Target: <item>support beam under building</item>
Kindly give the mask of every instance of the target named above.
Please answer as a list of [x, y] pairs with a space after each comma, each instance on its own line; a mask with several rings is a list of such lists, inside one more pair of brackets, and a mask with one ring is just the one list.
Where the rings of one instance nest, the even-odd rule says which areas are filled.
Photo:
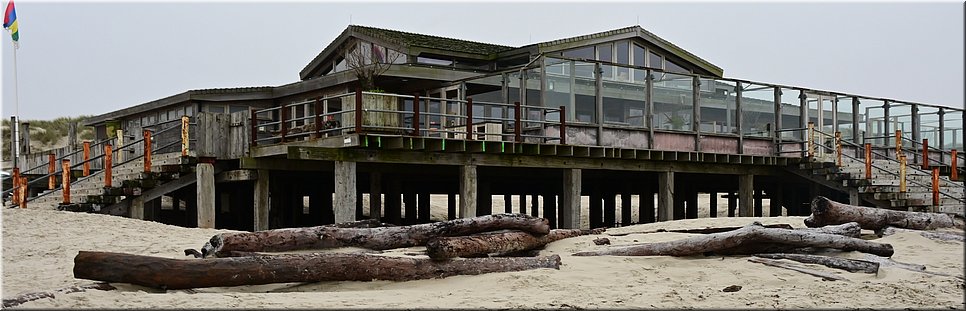
[[718, 194], [717, 192], [710, 192], [709, 195], [709, 217], [714, 218], [718, 217], [717, 216], [717, 212]]
[[582, 171], [579, 169], [563, 169], [563, 190], [561, 195], [559, 225], [560, 228], [573, 229], [589, 229], [581, 227], [581, 203]]
[[633, 222], [632, 218], [631, 203], [631, 193], [626, 189], [620, 194], [621, 198], [621, 226], [628, 226]]
[[770, 209], [769, 216], [773, 217], [777, 217], [782, 215], [782, 210], [783, 194], [783, 190], [781, 186], [777, 186], [771, 189], [773, 189], [769, 196], [770, 198]]
[[651, 223], [655, 222], [655, 207], [654, 198], [655, 194], [653, 190], [649, 187], [647, 187], [639, 198], [639, 219], [640, 223]]
[[378, 172], [371, 172], [370, 175], [370, 201], [369, 218], [376, 220], [381, 220], [382, 200], [382, 183], [381, 178], [382, 174]]
[[131, 199], [129, 211], [130, 218], [145, 220], [144, 215], [145, 207], [144, 196], [137, 196]]
[[333, 207], [334, 219], [335, 223], [349, 222], [355, 220], [355, 209], [357, 197], [356, 196], [356, 162], [346, 161], [335, 161], [335, 170], [334, 174], [335, 190], [335, 194]]
[[658, 221], [667, 221], [672, 220], [673, 213], [674, 191], [674, 171], [658, 172], [658, 204], [657, 209]]
[[750, 217], [754, 216], [754, 190], [753, 175], [746, 175], [738, 175], [738, 184], [739, 188], [738, 195], [739, 204], [738, 217]]
[[477, 185], [478, 181], [477, 174], [477, 167], [474, 165], [465, 165], [461, 167], [460, 182], [460, 195], [459, 218], [466, 218], [475, 217], [477, 213]]
[[215, 202], [215, 180], [214, 167], [212, 163], [206, 163], [202, 162], [197, 164], [196, 169], [196, 176], [197, 194], [196, 198], [197, 206], [197, 228], [214, 228], [215, 224], [216, 207]]
[[544, 205], [543, 212], [543, 218], [547, 219], [549, 223], [551, 229], [557, 229], [557, 208], [556, 195], [551, 192], [543, 194]]
[[259, 170], [257, 176], [254, 188], [254, 231], [269, 230], [269, 170]]

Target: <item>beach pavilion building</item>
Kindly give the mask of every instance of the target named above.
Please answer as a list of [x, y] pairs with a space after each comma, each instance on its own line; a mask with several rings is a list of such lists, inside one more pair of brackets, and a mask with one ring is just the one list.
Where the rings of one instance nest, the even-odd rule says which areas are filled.
[[[159, 157], [169, 153], [181, 156], [179, 128], [186, 129], [188, 164], [192, 172], [172, 181], [116, 183], [133, 189], [116, 198], [76, 198], [100, 211], [182, 225], [250, 230], [311, 225], [374, 218], [400, 225], [503, 212], [522, 212], [547, 218], [555, 228], [604, 227], [697, 217], [807, 215], [811, 199], [819, 194], [841, 202], [878, 207], [962, 213], [964, 199], [961, 173], [964, 123], [963, 109], [724, 77], [723, 69], [637, 26], [516, 47], [362, 26], [350, 25], [301, 70], [298, 82], [277, 86], [193, 90], [89, 118], [85, 125], [95, 127], [96, 144], [112, 142], [121, 158], [142, 159], [147, 149]], [[433, 211], [432, 197], [446, 202], [446, 210]], [[20, 163], [43, 165], [47, 154]], [[711, 194], [710, 202], [698, 202], [699, 194]], [[717, 207], [717, 198], [728, 198], [728, 206]], [[153, 146], [145, 149], [144, 130]], [[936, 181], [926, 179], [936, 170]]]

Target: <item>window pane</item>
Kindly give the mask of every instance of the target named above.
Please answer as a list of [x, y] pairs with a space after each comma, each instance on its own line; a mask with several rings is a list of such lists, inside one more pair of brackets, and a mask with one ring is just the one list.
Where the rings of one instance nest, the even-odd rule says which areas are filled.
[[[564, 106], [567, 112], [567, 120], [572, 121], [574, 115], [573, 110], [573, 106], [570, 100], [573, 89], [571, 83], [571, 76], [567, 73], [571, 65], [571, 61], [548, 58], [545, 61], [547, 73], [547, 83], [545, 95], [545, 102], [548, 107], [557, 107]], [[548, 115], [548, 120], [557, 120], [551, 119]]]
[[839, 96], [837, 99], [837, 103], [836, 116], [838, 124], [837, 130], [842, 134], [841, 139], [844, 141], [851, 141], [855, 136], [853, 128], [853, 101], [851, 96]]
[[649, 60], [648, 67], [662, 69], [663, 60], [662, 56], [652, 51], [650, 52], [649, 53]]
[[628, 42], [626, 41], [621, 41], [616, 43], [616, 47], [615, 51], [616, 53], [616, 57], [615, 62], [622, 64], [631, 64], [629, 59]]
[[654, 113], [652, 123], [655, 129], [660, 129], [686, 131], [692, 131], [693, 99], [692, 89], [693, 79], [691, 76], [669, 73], [653, 72], [654, 78], [654, 84], [652, 97]]
[[[602, 61], [611, 62], [614, 60], [613, 55], [613, 44], [609, 43], [607, 44], [603, 44], [597, 45], [598, 60]], [[613, 68], [609, 66], [601, 66], [602, 73], [602, 77], [606, 79], [613, 79], [615, 73]]]
[[920, 128], [919, 130], [920, 134], [920, 139], [928, 139], [930, 145], [940, 147], [939, 137], [941, 136], [939, 132], [939, 108], [924, 106], [920, 105], [918, 108]]
[[[963, 121], [964, 113], [960, 111], [948, 109], [944, 109], [943, 124], [943, 140], [942, 149], [947, 150], [955, 149], [960, 150], [959, 155], [960, 159], [959, 163], [963, 163], [963, 155], [966, 154], [963, 150], [966, 149], [964, 142], [964, 134]], [[965, 163], [957, 165], [966, 165]]]
[[594, 51], [594, 47], [590, 46], [591, 47], [586, 47], [565, 51], [561, 54], [565, 57], [577, 59], [586, 59], [590, 60], [595, 59]]
[[742, 134], [747, 137], [771, 137], [771, 133], [774, 129], [774, 111], [775, 107], [774, 100], [774, 87], [747, 83], [742, 83], [741, 105], [742, 123], [741, 121]]
[[417, 57], [417, 63], [421, 63], [426, 64], [444, 66], [449, 66], [453, 64], [453, 61], [426, 57]]
[[737, 116], [736, 105], [736, 83], [729, 80], [699, 79], [703, 89], [705, 85], [709, 86], [712, 91], [701, 91], [699, 100], [701, 115], [700, 131], [705, 133], [736, 134], [736, 120]]
[[862, 144], [867, 142], [879, 146], [884, 144], [887, 139], [872, 139], [866, 140], [865, 137], [880, 137], [886, 135], [885, 131], [884, 108], [884, 101], [865, 98], [858, 98], [860, 104], [859, 115], [860, 124], [859, 129], [863, 131], [862, 136], [863, 137]]
[[[894, 135], [896, 130], [901, 130], [901, 136], [910, 139], [903, 139], [902, 142], [904, 148], [914, 148], [910, 140], [912, 136], [912, 106], [908, 104], [894, 103], [894, 102], [890, 104], [890, 121], [889, 134]], [[894, 137], [891, 146], [895, 146]]]
[[665, 65], [666, 70], [670, 72], [681, 73], [690, 73], [690, 71], [682, 66], [670, 60], [666, 60]]
[[596, 81], [591, 69], [590, 75], [581, 75], [582, 68], [594, 68], [594, 63], [587, 63], [578, 61], [574, 64], [577, 74], [574, 79], [574, 102], [575, 106], [574, 109], [575, 121], [593, 123], [597, 122], [596, 111], [596, 99], [595, 95], [596, 85]]
[[[781, 110], [781, 117], [782, 129], [795, 129], [802, 128], [805, 126], [801, 122], [801, 116], [800, 91], [795, 89], [785, 88], [780, 88]], [[802, 131], [782, 131], [780, 138], [787, 140], [802, 140]]]
[[[645, 98], [645, 86], [643, 81], [633, 84], [625, 82], [604, 82], [601, 92], [603, 105], [603, 117], [605, 123], [629, 126], [643, 127], [644, 108]], [[615, 66], [614, 70], [624, 69], [628, 69]]]

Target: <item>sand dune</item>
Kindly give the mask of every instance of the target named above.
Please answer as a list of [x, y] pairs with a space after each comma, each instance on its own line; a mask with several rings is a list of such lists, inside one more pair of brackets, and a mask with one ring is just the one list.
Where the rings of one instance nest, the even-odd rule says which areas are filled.
[[[590, 242], [597, 236], [584, 236], [551, 243], [541, 255], [560, 254], [563, 262], [560, 270], [547, 269], [405, 282], [325, 282], [306, 284], [280, 284], [161, 292], [131, 285], [117, 284], [119, 290], [64, 294], [23, 304], [24, 308], [453, 308], [768, 308], [946, 308], [963, 309], [964, 284], [962, 279], [924, 274], [884, 266], [877, 275], [853, 273], [816, 266], [811, 268], [847, 277], [852, 282], [832, 282], [796, 272], [748, 262], [745, 257], [571, 257], [572, 252], [601, 248]], [[26, 292], [50, 290], [93, 282], [72, 278], [73, 257], [81, 250], [97, 250], [180, 258], [184, 248], [198, 248], [212, 235], [226, 230], [183, 228], [119, 217], [43, 210], [4, 209], [2, 213], [3, 235], [2, 293], [5, 299]], [[926, 265], [929, 270], [963, 277], [964, 251], [962, 242], [936, 242], [915, 234], [901, 233], [878, 240], [893, 244], [896, 250], [895, 260]], [[709, 226], [741, 226], [758, 219], [765, 223], [786, 223], [803, 228], [802, 217], [770, 217], [766, 218], [700, 218], [610, 229], [604, 234], [647, 231], [663, 228], [693, 228]], [[615, 245], [672, 240], [689, 236], [677, 233], [650, 233], [608, 237]], [[421, 251], [420, 247], [389, 251], [394, 256]], [[731, 285], [742, 285], [741, 291], [727, 293], [720, 290]], [[835, 255], [862, 258], [861, 253], [847, 252]]]

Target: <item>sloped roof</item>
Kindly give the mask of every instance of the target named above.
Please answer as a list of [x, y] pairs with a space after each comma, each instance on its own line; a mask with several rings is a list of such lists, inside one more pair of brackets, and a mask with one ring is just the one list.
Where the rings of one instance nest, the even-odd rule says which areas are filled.
[[451, 38], [421, 34], [356, 25], [351, 25], [350, 29], [366, 35], [383, 39], [404, 46], [414, 46], [465, 53], [487, 55], [513, 49], [513, 47]]
[[200, 89], [192, 90], [137, 105], [95, 116], [89, 118], [84, 121], [84, 126], [91, 126], [106, 121], [168, 106], [185, 102], [193, 99], [197, 99], [196, 96], [222, 94], [253, 94], [262, 93], [267, 98], [271, 98], [275, 87], [269, 86], [259, 86], [256, 87], [218, 88]]

